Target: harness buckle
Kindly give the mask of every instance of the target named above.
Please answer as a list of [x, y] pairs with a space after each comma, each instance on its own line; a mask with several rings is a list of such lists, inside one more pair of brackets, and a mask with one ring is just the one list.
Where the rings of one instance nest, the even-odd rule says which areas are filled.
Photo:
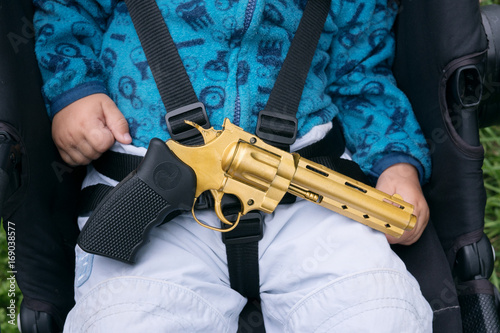
[[[261, 212], [257, 211], [251, 211], [245, 215], [241, 216], [239, 224], [236, 228], [228, 232], [221, 233], [223, 243], [227, 245], [232, 244], [242, 244], [247, 243], [256, 242], [260, 241], [263, 237], [263, 216]], [[236, 218], [237, 214], [233, 214], [226, 217], [230, 221]], [[226, 225], [222, 222], [222, 229], [231, 227]]]
[[200, 102], [196, 102], [176, 109], [171, 111], [168, 111], [165, 117], [167, 127], [172, 139], [176, 141], [182, 141], [200, 135], [199, 130], [192, 126], [185, 123], [185, 120], [189, 120], [197, 124], [206, 129], [211, 128], [204, 104]]
[[294, 143], [296, 139], [298, 125], [298, 121], [294, 115], [288, 115], [270, 111], [263, 110], [259, 112], [256, 130], [256, 135], [260, 138], [269, 143], [273, 144], [275, 143], [281, 145], [290, 145]]

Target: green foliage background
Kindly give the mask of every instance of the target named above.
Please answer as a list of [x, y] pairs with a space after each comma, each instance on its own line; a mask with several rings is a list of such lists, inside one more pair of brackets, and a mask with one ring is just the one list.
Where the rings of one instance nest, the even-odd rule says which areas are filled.
[[500, 1], [498, 0], [480, 0], [480, 3], [483, 5], [496, 4], [500, 4]]
[[500, 127], [495, 126], [481, 130], [481, 140], [485, 149], [486, 157], [483, 165], [484, 179], [487, 195], [487, 200], [485, 220], [485, 232], [491, 241], [496, 253], [495, 269], [490, 280], [498, 287], [500, 287], [500, 236]]
[[[499, 261], [500, 255], [500, 127], [495, 126], [481, 130], [481, 140], [485, 149], [486, 155], [483, 168], [486, 189], [488, 195], [486, 211], [485, 230], [491, 241], [496, 252], [495, 270], [490, 280], [498, 287], [500, 286], [500, 265]], [[1, 332], [8, 333], [13, 333], [18, 332], [17, 327], [9, 324], [6, 311], [11, 299], [8, 295], [10, 286], [7, 278], [11, 275], [7, 273], [9, 271], [6, 244], [6, 235], [2, 228], [0, 232], [0, 322]], [[16, 286], [16, 302], [18, 309], [22, 299], [22, 295]], [[483, 0], [480, 4], [500, 4], [500, 0]]]

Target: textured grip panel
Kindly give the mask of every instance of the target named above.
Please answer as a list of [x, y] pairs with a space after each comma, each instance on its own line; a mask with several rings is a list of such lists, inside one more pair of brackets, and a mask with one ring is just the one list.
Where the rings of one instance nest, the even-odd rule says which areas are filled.
[[156, 138], [151, 140], [150, 145], [143, 160], [136, 170], [131, 173], [116, 186], [98, 205], [82, 230], [77, 242], [84, 251], [108, 257], [130, 263], [134, 262], [136, 254], [139, 248], [145, 241], [151, 228], [162, 223], [167, 216], [173, 216], [173, 212], [187, 211], [192, 208], [196, 187], [196, 176], [192, 169], [178, 158], [166, 145], [162, 140]]
[[[136, 173], [130, 178], [125, 180], [111, 192], [109, 196], [95, 212], [91, 217], [80, 234], [79, 243], [80, 247], [87, 252], [102, 255], [127, 262], [132, 262], [134, 255], [138, 248], [144, 241], [150, 228], [162, 222], [171, 205], [139, 178]], [[118, 194], [113, 196], [113, 192]]]

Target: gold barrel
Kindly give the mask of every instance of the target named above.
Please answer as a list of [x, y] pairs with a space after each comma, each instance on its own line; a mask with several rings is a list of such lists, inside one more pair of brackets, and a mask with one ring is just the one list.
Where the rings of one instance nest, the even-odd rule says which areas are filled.
[[295, 195], [337, 212], [375, 229], [396, 237], [400, 237], [405, 230], [411, 230], [416, 222], [416, 218], [413, 214], [413, 206], [405, 202], [397, 195], [392, 196], [327, 168], [319, 164], [307, 160], [295, 154], [297, 168], [290, 185], [289, 192]]

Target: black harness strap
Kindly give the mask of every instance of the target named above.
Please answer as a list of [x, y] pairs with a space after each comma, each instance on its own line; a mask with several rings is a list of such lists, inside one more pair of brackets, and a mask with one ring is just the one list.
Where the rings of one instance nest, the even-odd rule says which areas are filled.
[[143, 159], [143, 156], [138, 156], [134, 155], [115, 152], [110, 150], [105, 153], [98, 159], [93, 162], [94, 168], [100, 173], [114, 180], [119, 181], [123, 179], [131, 172], [137, 168], [140, 163]]
[[186, 124], [183, 120], [190, 120], [205, 128], [210, 128], [210, 123], [203, 104], [199, 102], [170, 33], [155, 0], [124, 0], [133, 22], [163, 102], [167, 110], [166, 123], [171, 136], [175, 140], [184, 144], [190, 145], [203, 144], [203, 139], [198, 130]]
[[290, 145], [295, 142], [297, 131], [297, 122], [296, 115], [312, 60], [315, 53], [320, 36], [330, 8], [331, 0], [309, 0], [306, 5], [303, 14], [289, 50], [281, 68], [265, 108], [259, 112], [256, 134], [266, 142], [287, 151]]
[[96, 184], [83, 188], [81, 192], [81, 198], [78, 207], [78, 215], [82, 216], [90, 214], [109, 193], [114, 187], [102, 184]]

